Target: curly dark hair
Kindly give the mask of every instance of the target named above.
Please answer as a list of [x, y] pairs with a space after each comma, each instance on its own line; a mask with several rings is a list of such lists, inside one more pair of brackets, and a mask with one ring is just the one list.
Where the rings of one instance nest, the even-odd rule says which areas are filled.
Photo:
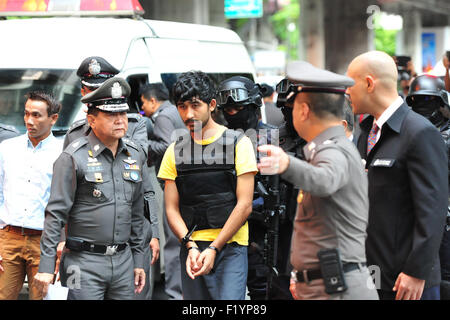
[[201, 71], [190, 71], [181, 74], [176, 82], [173, 87], [172, 92], [173, 101], [175, 105], [180, 102], [190, 101], [193, 98], [197, 98], [204, 102], [208, 104], [215, 98], [216, 89], [214, 83], [210, 77], [205, 73]]

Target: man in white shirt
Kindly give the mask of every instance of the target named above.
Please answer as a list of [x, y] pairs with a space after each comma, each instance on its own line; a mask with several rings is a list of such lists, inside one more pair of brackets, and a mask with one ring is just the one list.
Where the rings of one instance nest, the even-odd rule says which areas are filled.
[[[62, 140], [56, 139], [51, 132], [51, 127], [56, 123], [62, 104], [49, 94], [41, 92], [30, 92], [26, 96], [24, 119], [27, 130], [26, 134], [6, 140], [0, 144], [0, 300], [10, 300], [17, 299], [26, 275], [28, 279], [33, 279], [39, 267], [40, 251], [40, 239], [44, 222], [44, 212], [49, 198], [53, 169], [53, 163], [62, 151]], [[43, 299], [30, 280], [29, 287], [30, 299], [34, 300]]]

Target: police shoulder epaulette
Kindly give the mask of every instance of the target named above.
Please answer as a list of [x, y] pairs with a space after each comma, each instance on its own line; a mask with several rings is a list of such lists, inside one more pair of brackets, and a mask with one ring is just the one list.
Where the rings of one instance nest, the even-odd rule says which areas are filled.
[[317, 153], [318, 150], [319, 151], [330, 148], [335, 148], [336, 144], [336, 141], [330, 139], [323, 141], [323, 142], [315, 147]]
[[138, 151], [140, 150], [137, 144], [131, 140], [127, 138], [122, 138], [123, 142], [129, 146], [130, 146]]
[[130, 121], [135, 121], [135, 122], [139, 121], [142, 117], [142, 115], [137, 113], [128, 113], [127, 116], [129, 121], [132, 120]]
[[69, 144], [64, 151], [70, 154], [72, 154], [74, 153], [83, 146], [87, 144], [88, 142], [87, 137], [84, 136], [77, 139]]
[[317, 145], [316, 149], [323, 149], [325, 148], [334, 146], [336, 143], [336, 141], [330, 139], [323, 141], [323, 142], [318, 145]]
[[70, 127], [68, 131], [72, 131], [78, 128], [80, 128], [84, 126], [86, 122], [86, 119], [82, 119], [75, 121]]
[[329, 140], [325, 140], [322, 144], [322, 145], [326, 145], [335, 144], [336, 142], [332, 140], [328, 139]]

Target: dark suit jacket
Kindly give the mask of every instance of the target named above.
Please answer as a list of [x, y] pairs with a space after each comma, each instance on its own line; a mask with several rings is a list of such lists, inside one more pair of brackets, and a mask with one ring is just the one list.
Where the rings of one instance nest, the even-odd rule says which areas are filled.
[[368, 134], [373, 122], [373, 116], [368, 117], [361, 124], [361, 134], [358, 141], [358, 148], [368, 170], [370, 208], [366, 245], [366, 254], [369, 265], [377, 265], [381, 272], [381, 289], [391, 291], [399, 273], [403, 272], [414, 277], [426, 280], [425, 288], [438, 285], [440, 281], [440, 271], [438, 253], [442, 236], [448, 201], [447, 151], [442, 136], [436, 128], [426, 119], [413, 111], [404, 103], [382, 127], [380, 138], [367, 157], [366, 155]]

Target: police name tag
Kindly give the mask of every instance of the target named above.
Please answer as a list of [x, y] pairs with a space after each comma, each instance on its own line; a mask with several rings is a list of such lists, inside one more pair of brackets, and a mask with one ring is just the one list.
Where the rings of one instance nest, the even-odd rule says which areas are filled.
[[392, 167], [395, 161], [395, 159], [375, 159], [371, 165], [373, 167]]
[[93, 167], [102, 166], [102, 163], [97, 161], [97, 162], [88, 161], [87, 166], [89, 167]]
[[87, 166], [86, 171], [87, 172], [92, 173], [103, 172], [104, 170], [102, 166]]

